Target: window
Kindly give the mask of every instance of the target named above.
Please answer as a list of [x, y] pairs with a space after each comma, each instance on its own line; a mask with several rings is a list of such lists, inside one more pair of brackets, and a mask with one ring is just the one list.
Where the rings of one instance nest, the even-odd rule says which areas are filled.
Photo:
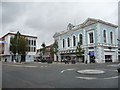
[[93, 33], [94, 32], [90, 33], [89, 34], [90, 43], [91, 43], [95, 42], [93, 40]]
[[113, 32], [110, 32], [110, 36], [111, 44], [113, 43]]
[[106, 43], [106, 30], [104, 30], [103, 35], [104, 39], [104, 43]]
[[68, 43], [68, 47], [70, 47], [70, 39], [68, 37], [67, 41]]
[[34, 40], [34, 46], [36, 46], [36, 40]]
[[82, 34], [79, 35], [79, 41], [81, 45], [82, 43]]
[[30, 46], [30, 42], [31, 42], [29, 39], [29, 44]]
[[63, 49], [65, 46], [65, 40], [63, 38]]
[[30, 46], [28, 51], [30, 52]]
[[33, 44], [33, 39], [32, 41], [32, 46]]
[[34, 51], [35, 53], [36, 49], [34, 46]]
[[76, 38], [77, 37], [73, 36], [73, 46], [76, 46]]

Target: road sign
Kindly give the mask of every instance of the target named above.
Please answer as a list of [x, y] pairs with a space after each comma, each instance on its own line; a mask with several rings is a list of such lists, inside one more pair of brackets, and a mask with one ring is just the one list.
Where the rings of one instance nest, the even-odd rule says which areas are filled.
[[6, 41], [0, 41], [0, 43], [6, 43]]
[[94, 55], [94, 51], [89, 51], [89, 55]]

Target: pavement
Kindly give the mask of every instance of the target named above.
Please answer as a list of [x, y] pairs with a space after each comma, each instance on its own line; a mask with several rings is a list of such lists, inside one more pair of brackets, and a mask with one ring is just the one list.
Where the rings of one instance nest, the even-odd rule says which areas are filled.
[[[58, 63], [56, 62], [52, 64], [32, 62], [28, 63], [29, 62], [22, 64], [18, 63], [14, 63], [6, 62], [8, 63], [3, 62], [3, 84], [3, 88], [118, 88], [119, 75], [118, 74], [116, 66], [110, 66], [114, 64], [115, 63], [103, 64], [84, 64], [80, 63], [76, 64], [70, 64]], [[103, 71], [106, 73], [100, 74], [83, 74], [76, 72], [80, 70], [93, 70], [93, 71], [97, 70]]]

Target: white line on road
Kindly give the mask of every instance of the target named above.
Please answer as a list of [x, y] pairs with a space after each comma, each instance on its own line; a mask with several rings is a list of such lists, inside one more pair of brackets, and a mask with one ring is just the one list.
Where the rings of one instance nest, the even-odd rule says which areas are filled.
[[71, 68], [73, 69], [66, 69], [61, 71], [61, 73], [65, 72], [66, 71], [75, 70], [75, 68]]
[[120, 76], [114, 76], [114, 77], [102, 78], [89, 77], [74, 77], [76, 78], [89, 80], [97, 79], [101, 80], [102, 79], [115, 79], [120, 77]]
[[114, 79], [120, 77], [118, 76], [114, 76], [114, 77], [102, 78], [105, 79]]
[[75, 77], [77, 78], [89, 80], [96, 79], [98, 78], [90, 77]]

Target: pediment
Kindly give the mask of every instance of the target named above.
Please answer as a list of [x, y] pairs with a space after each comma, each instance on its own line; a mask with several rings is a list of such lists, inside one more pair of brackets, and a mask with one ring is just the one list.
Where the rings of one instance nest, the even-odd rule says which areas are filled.
[[95, 23], [96, 23], [96, 21], [98, 20], [89, 18], [82, 24], [85, 26]]

